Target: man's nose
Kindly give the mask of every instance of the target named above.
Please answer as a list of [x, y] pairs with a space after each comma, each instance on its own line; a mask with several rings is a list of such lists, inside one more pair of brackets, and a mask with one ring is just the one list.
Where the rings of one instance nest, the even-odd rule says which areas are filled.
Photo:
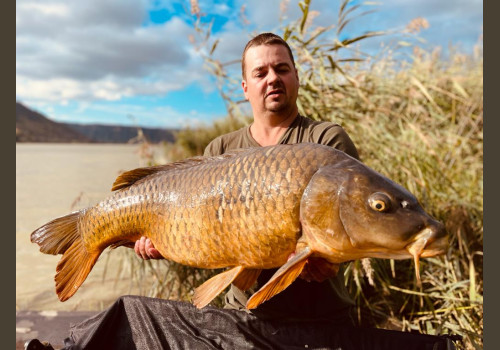
[[267, 79], [268, 77], [268, 84], [271, 85], [281, 80], [280, 76], [278, 75], [274, 69], [270, 69], [268, 72]]

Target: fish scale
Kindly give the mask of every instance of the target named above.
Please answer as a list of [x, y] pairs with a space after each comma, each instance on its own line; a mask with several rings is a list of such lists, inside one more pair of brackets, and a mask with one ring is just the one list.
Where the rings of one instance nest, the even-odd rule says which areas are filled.
[[[326, 146], [306, 144], [282, 145], [234, 151], [215, 157], [199, 157], [165, 165], [131, 170], [120, 175], [114, 183], [112, 195], [94, 206], [53, 220], [34, 231], [30, 237], [46, 254], [64, 254], [56, 269], [56, 291], [62, 302], [72, 296], [83, 282], [104, 249], [109, 246], [131, 245], [142, 236], [148, 237], [163, 257], [192, 267], [230, 269], [213, 277], [196, 290], [193, 300], [198, 307], [204, 306], [232, 282], [243, 288], [249, 288], [257, 278], [260, 270], [280, 267], [267, 284], [257, 291], [248, 302], [247, 307], [253, 308], [281, 291], [303, 272], [306, 279], [322, 280], [335, 274], [341, 262], [365, 257], [406, 258], [413, 257], [418, 267], [418, 258], [442, 254], [446, 241], [445, 227], [425, 213], [416, 200], [408, 191], [342, 152]], [[316, 271], [315, 276], [308, 275], [308, 271]], [[385, 204], [377, 207], [372, 203]]]

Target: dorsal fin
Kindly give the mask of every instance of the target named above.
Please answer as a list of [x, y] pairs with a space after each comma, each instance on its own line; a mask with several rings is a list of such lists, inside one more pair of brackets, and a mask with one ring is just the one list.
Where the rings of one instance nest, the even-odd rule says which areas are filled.
[[187, 168], [202, 164], [209, 162], [217, 161], [232, 157], [247, 149], [236, 149], [222, 155], [210, 157], [204, 157], [202, 156], [194, 157], [179, 161], [162, 165], [139, 168], [127, 171], [119, 175], [114, 182], [111, 190], [114, 191], [129, 187], [140, 180], [156, 173]]
[[119, 175], [114, 182], [111, 190], [114, 191], [128, 187], [140, 180], [156, 173], [161, 172], [193, 166], [201, 163], [196, 160], [201, 156], [196, 158], [191, 158], [185, 161], [176, 162], [163, 165], [153, 166], [149, 167], [137, 168], [132, 170], [126, 171]]

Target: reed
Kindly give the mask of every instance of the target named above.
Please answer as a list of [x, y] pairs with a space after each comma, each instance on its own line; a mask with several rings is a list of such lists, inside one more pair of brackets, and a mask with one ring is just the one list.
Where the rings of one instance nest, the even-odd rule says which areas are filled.
[[[463, 54], [451, 48], [445, 56], [438, 48], [429, 52], [414, 44], [409, 52], [407, 43], [384, 49], [372, 55], [363, 55], [356, 46], [364, 40], [387, 33], [371, 32], [355, 37], [344, 37], [345, 27], [364, 9], [342, 0], [337, 23], [327, 28], [315, 27], [309, 1], [300, 2], [302, 17], [294, 21], [283, 21], [280, 30], [294, 51], [301, 84], [298, 103], [300, 112], [315, 119], [333, 121], [342, 125], [356, 144], [363, 162], [405, 187], [419, 198], [426, 210], [445, 224], [450, 236], [450, 244], [446, 255], [422, 260], [422, 288], [416, 286], [414, 268], [410, 260], [397, 261], [372, 259], [350, 263], [346, 271], [346, 284], [357, 303], [359, 321], [364, 325], [430, 334], [452, 334], [462, 336], [464, 341], [457, 343], [458, 348], [482, 349], [483, 317], [483, 73], [482, 44], [480, 40], [473, 54]], [[240, 128], [252, 119], [241, 109], [241, 94], [235, 91], [220, 89], [228, 107], [228, 117], [205, 127], [183, 130], [178, 135], [177, 142], [166, 149], [167, 158], [173, 160], [201, 153], [210, 140], [219, 135]], [[187, 300], [194, 288], [214, 273], [163, 262], [143, 262], [155, 274], [157, 281], [146, 294]], [[199, 20], [197, 29], [202, 39], [196, 44], [207, 46], [205, 59], [220, 87], [240, 79], [228, 73], [227, 65], [212, 58], [218, 41]], [[420, 19], [408, 27], [425, 26], [425, 20]]]

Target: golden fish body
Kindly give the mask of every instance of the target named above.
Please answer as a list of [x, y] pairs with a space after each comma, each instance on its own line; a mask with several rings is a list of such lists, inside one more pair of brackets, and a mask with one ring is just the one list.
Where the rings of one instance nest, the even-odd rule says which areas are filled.
[[[79, 223], [79, 230], [84, 238], [86, 250], [101, 250], [117, 241], [126, 240], [132, 241], [146, 235], [165, 258], [184, 264], [204, 268], [216, 268], [239, 265], [256, 268], [270, 268], [282, 265], [294, 250], [301, 232], [299, 213], [301, 196], [309, 180], [319, 167], [334, 161], [330, 152], [316, 152], [324, 149], [312, 144], [295, 151], [283, 152], [280, 147], [269, 148], [264, 152], [258, 148], [230, 156], [213, 157], [208, 161], [194, 160], [190, 166], [182, 166], [164, 171], [161, 167], [154, 167], [154, 172], [141, 180], [116, 191], [112, 196], [86, 211]], [[307, 158], [308, 162], [300, 161]]]
[[108, 246], [129, 245], [142, 236], [148, 237], [165, 258], [187, 265], [204, 268], [233, 267], [209, 280], [196, 291], [194, 301], [197, 306], [203, 307], [228, 285], [234, 283], [244, 289], [251, 286], [262, 269], [281, 267], [274, 278], [253, 296], [248, 307], [255, 307], [285, 288], [302, 273], [306, 278], [321, 280], [335, 273], [338, 263], [364, 257], [403, 258], [437, 255], [443, 252], [446, 242], [444, 227], [426, 214], [409, 192], [342, 152], [329, 147], [315, 144], [296, 144], [275, 146], [237, 151], [216, 157], [200, 157], [161, 166], [136, 169], [120, 175], [113, 186], [114, 194], [95, 206], [52, 221], [32, 233], [32, 241], [38, 243], [43, 253], [64, 254], [57, 267], [56, 290], [61, 301], [70, 298], [83, 282], [100, 254]]

